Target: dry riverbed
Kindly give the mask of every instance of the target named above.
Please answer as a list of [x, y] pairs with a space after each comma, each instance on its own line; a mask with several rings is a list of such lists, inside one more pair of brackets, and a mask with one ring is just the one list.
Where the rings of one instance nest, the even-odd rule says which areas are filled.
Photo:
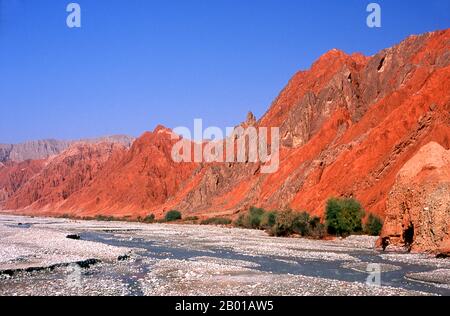
[[[62, 219], [35, 218], [0, 215], [0, 295], [253, 295], [450, 295], [450, 259], [436, 259], [428, 255], [381, 253], [373, 249], [375, 238], [364, 236], [353, 236], [343, 240], [321, 241], [293, 238], [273, 238], [260, 231], [208, 226], [145, 224], [114, 222], [77, 221]], [[365, 284], [370, 275], [370, 280], [381, 280], [381, 286]], [[380, 270], [379, 278], [372, 278]]]

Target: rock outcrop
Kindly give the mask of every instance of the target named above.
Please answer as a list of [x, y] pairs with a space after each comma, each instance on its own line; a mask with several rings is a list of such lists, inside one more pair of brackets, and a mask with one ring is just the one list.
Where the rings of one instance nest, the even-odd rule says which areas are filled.
[[421, 148], [417, 154], [405, 164], [398, 174], [395, 184], [388, 197], [385, 225], [378, 245], [385, 247], [405, 247], [413, 251], [426, 252], [449, 253], [450, 233], [450, 150], [446, 150], [437, 143], [432, 142]]

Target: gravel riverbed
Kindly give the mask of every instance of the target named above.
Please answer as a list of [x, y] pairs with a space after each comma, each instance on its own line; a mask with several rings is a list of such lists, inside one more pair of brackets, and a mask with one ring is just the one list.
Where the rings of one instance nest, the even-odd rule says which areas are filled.
[[[147, 224], [115, 222], [77, 221], [64, 219], [34, 218], [5, 215], [0, 215], [0, 295], [137, 295], [250, 295], [374, 295], [450, 295], [450, 260], [421, 254], [381, 253], [373, 248], [376, 238], [365, 236], [352, 236], [346, 239], [320, 241], [296, 238], [274, 238], [261, 231], [210, 226]], [[69, 240], [68, 235], [78, 238]]]

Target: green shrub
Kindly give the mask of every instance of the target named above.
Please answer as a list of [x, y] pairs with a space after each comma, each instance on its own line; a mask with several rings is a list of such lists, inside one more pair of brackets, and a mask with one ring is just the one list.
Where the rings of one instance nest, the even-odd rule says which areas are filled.
[[182, 219], [182, 213], [176, 210], [170, 210], [172, 211], [167, 212], [165, 216], [165, 220], [168, 222], [170, 222], [180, 220]]
[[294, 231], [294, 227], [297, 217], [293, 211], [291, 210], [287, 210], [285, 211], [279, 212], [276, 217], [276, 221], [270, 232], [271, 235], [276, 236], [282, 237], [291, 235]]
[[223, 218], [218, 217], [214, 218], [210, 218], [202, 221], [201, 224], [202, 225], [228, 225], [232, 223], [232, 220], [227, 218]]
[[320, 239], [326, 236], [326, 227], [321, 221], [319, 217], [315, 217], [311, 218], [307, 212], [297, 213], [291, 210], [288, 210], [280, 212], [276, 215], [276, 220], [270, 232], [271, 235], [276, 236], [288, 236], [294, 234], [298, 234], [304, 237], [310, 237]]
[[264, 209], [261, 208], [251, 207], [248, 215], [246, 223], [246, 227], [255, 229], [259, 229], [261, 224], [262, 216], [263, 216], [265, 212]]
[[293, 220], [292, 226], [293, 232], [298, 234], [304, 237], [305, 236], [309, 236], [310, 234], [310, 215], [306, 212], [302, 212], [304, 213], [297, 214]]
[[245, 228], [254, 229], [261, 229], [261, 222], [265, 213], [265, 210], [261, 208], [251, 207], [247, 213], [245, 214], [241, 214], [235, 223], [236, 226]]
[[368, 219], [364, 227], [364, 232], [369, 235], [374, 236], [379, 236], [383, 227], [383, 222], [380, 218], [373, 214], [369, 214]]
[[359, 202], [353, 199], [339, 199], [333, 198], [328, 200], [326, 208], [326, 223], [330, 234], [342, 236], [347, 236], [353, 233], [358, 233], [362, 231], [362, 219], [364, 215], [364, 212]]
[[293, 234], [298, 234], [305, 237], [310, 237], [320, 239], [326, 236], [326, 226], [321, 223], [321, 219], [318, 217], [311, 218], [307, 212], [297, 213], [289, 209], [284, 211], [278, 212], [272, 211], [268, 212], [261, 208], [251, 207], [247, 213], [241, 214], [233, 224], [238, 227], [253, 229], [263, 229], [273, 236], [289, 236]]
[[260, 228], [263, 229], [267, 230], [272, 228], [275, 225], [277, 216], [276, 212], [270, 211], [272, 212], [265, 212], [262, 216], [260, 224]]
[[151, 214], [147, 216], [141, 220], [143, 223], [147, 223], [150, 224], [155, 222], [155, 215], [153, 214]]

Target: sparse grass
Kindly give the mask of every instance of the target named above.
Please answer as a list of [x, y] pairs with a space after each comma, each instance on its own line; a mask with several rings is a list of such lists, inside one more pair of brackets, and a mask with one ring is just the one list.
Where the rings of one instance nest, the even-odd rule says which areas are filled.
[[244, 227], [244, 222], [245, 216], [244, 214], [240, 214], [236, 220], [233, 224], [234, 226], [239, 227]]
[[214, 218], [210, 218], [202, 221], [201, 224], [202, 225], [230, 225], [232, 222], [232, 220], [227, 218], [223, 218], [218, 217]]
[[144, 218], [143, 218], [141, 222], [145, 223], [150, 224], [155, 222], [155, 215], [153, 214], [151, 214], [149, 215]]
[[114, 221], [118, 220], [116, 218], [112, 216], [98, 215], [94, 217], [94, 220], [101, 221]]
[[184, 221], [195, 222], [199, 220], [200, 219], [196, 216], [192, 216], [184, 218]]

